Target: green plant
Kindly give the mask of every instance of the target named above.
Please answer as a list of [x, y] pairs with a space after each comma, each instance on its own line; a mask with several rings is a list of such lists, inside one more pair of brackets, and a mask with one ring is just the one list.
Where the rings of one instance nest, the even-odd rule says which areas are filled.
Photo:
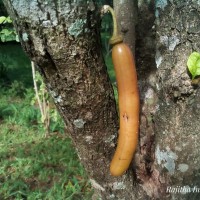
[[26, 90], [26, 89], [23, 82], [15, 80], [11, 83], [10, 88], [8, 91], [8, 92], [11, 96], [15, 96], [24, 97]]
[[1, 199], [30, 199], [28, 200], [37, 199], [70, 199], [90, 199], [92, 191], [89, 183], [86, 178], [86, 175], [82, 166], [79, 162], [70, 140], [66, 136], [59, 134], [54, 134], [44, 140], [41, 134], [38, 134], [32, 127], [28, 127], [17, 125], [13, 126], [9, 126], [5, 123], [1, 123], [0, 126], [1, 130], [0, 139], [0, 181], [1, 179], [0, 188], [0, 195]]
[[36, 72], [35, 66], [34, 62], [31, 62], [32, 69], [32, 73], [34, 85], [35, 95], [35, 99], [34, 97], [32, 103], [36, 101], [38, 103], [41, 115], [41, 119], [40, 120], [41, 122], [44, 126], [45, 132], [45, 136], [50, 133], [50, 120], [49, 103], [48, 94], [46, 91], [45, 85], [43, 81], [42, 82], [42, 78], [38, 72]]
[[37, 109], [28, 105], [23, 105], [16, 103], [12, 103], [8, 105], [3, 107], [0, 107], [2, 109], [0, 113], [0, 114], [5, 121], [9, 124], [16, 125], [16, 124], [21, 125], [28, 126], [33, 125], [35, 121], [39, 118], [39, 113]]
[[[44, 125], [45, 132], [45, 136], [47, 136], [51, 131], [55, 132], [54, 131], [58, 130], [61, 132], [63, 132], [64, 123], [53, 104], [50, 100], [50, 96], [49, 96], [44, 83], [41, 76], [38, 71], [35, 70], [35, 66], [33, 62], [31, 62], [32, 67], [33, 83], [34, 81], [35, 96], [32, 100], [32, 105], [36, 103], [37, 102], [41, 114], [40, 123]], [[50, 105], [51, 103], [51, 107]]]
[[10, 17], [0, 16], [0, 38], [2, 42], [15, 41], [19, 42], [18, 36], [15, 30], [12, 25], [12, 21]]
[[188, 68], [192, 76], [192, 80], [197, 76], [199, 76], [200, 74], [200, 53], [196, 52], [193, 52], [189, 57], [187, 63]]
[[5, 86], [9, 85], [10, 81], [8, 75], [8, 70], [4, 64], [5, 63], [0, 62], [0, 85], [1, 87], [5, 87]]
[[11, 23], [12, 23], [12, 21], [10, 17], [8, 16], [9, 17], [1, 16], [0, 19], [0, 24]]

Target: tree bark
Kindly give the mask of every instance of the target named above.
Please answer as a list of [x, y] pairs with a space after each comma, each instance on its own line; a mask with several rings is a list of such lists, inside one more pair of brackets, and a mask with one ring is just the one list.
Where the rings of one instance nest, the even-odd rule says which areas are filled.
[[[38, 0], [29, 1], [23, 0], [5, 0], [4, 3], [10, 15], [14, 21], [14, 25], [18, 33], [22, 46], [32, 60], [37, 64], [49, 91], [52, 96], [59, 111], [63, 117], [67, 127], [67, 133], [72, 139], [81, 161], [89, 175], [92, 185], [96, 190], [97, 196], [103, 199], [108, 199], [112, 198], [121, 199], [124, 197], [128, 198], [129, 194], [124, 196], [124, 190], [128, 194], [133, 186], [132, 181], [126, 176], [118, 178], [112, 177], [109, 172], [109, 167], [110, 161], [114, 153], [114, 149], [118, 132], [118, 119], [112, 86], [109, 80], [101, 51], [100, 38], [100, 10], [96, 6], [95, 1], [75, 1], [62, 0], [58, 1], [52, 0], [48, 1]], [[121, 192], [125, 185], [128, 186]]]
[[129, 44], [129, 45], [134, 55], [135, 53], [135, 27], [137, 20], [137, 1], [129, 0], [115, 0], [113, 1], [114, 5], [114, 9], [116, 13], [116, 16], [118, 24], [119, 30], [121, 33], [124, 39], [124, 42]]
[[[37, 0], [30, 1], [22, 0], [4, 0], [6, 7], [14, 22], [24, 49], [32, 60], [37, 64], [49, 90], [53, 97], [56, 104], [66, 123], [68, 132], [72, 138], [81, 160], [87, 171], [97, 195], [102, 199], [121, 199], [129, 200], [140, 199], [199, 199], [199, 193], [191, 192], [184, 195], [179, 192], [170, 192], [170, 188], [187, 186], [200, 188], [200, 168], [198, 164], [200, 160], [199, 150], [200, 146], [198, 142], [200, 129], [199, 123], [200, 115], [198, 111], [200, 98], [199, 91], [199, 86], [193, 86], [186, 66], [187, 58], [192, 51], [200, 51], [199, 28], [199, 0], [181, 1], [170, 1], [160, 0], [154, 1], [138, 0], [138, 11], [136, 31], [136, 58], [141, 102], [140, 135], [138, 150], [128, 172], [120, 178], [111, 177], [109, 173], [109, 164], [115, 148], [118, 126], [118, 120], [112, 88], [107, 74], [101, 51], [99, 32], [99, 11], [94, 1], [87, 1], [51, 0], [47, 1]], [[126, 40], [134, 47], [134, 38]], [[120, 30], [127, 30], [126, 26]], [[134, 31], [134, 26], [130, 29]]]
[[[198, 110], [200, 97], [199, 92], [199, 86], [195, 86], [191, 84], [191, 78], [187, 68], [187, 60], [190, 54], [194, 51], [200, 51], [199, 32], [200, 28], [199, 23], [199, 1], [163, 1], [159, 0], [154, 2], [139, 1], [138, 8], [138, 21], [136, 39], [136, 54], [138, 70], [141, 99], [141, 111], [140, 144], [139, 151], [136, 157], [137, 177], [146, 193], [152, 198], [167, 199], [200, 199], [200, 192], [192, 192], [195, 186], [200, 189], [200, 180], [199, 169], [200, 153], [199, 155], [200, 144], [198, 141], [200, 138], [199, 134], [200, 130], [199, 121], [200, 115]], [[185, 189], [188, 185], [191, 191]], [[184, 195], [184, 188], [186, 192]]]

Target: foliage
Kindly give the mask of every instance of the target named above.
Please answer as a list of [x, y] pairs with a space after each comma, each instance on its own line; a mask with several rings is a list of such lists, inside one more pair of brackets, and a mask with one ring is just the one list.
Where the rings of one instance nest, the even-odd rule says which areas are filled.
[[26, 92], [26, 89], [23, 83], [23, 82], [15, 80], [11, 83], [9, 90], [8, 88], [8, 93], [12, 96], [17, 96], [24, 97]]
[[193, 52], [189, 57], [187, 63], [188, 68], [192, 76], [192, 78], [193, 80], [196, 76], [200, 75], [200, 53], [196, 52]]
[[[109, 40], [111, 36], [110, 31], [110, 29], [106, 30], [102, 29], [105, 31], [102, 31], [101, 36], [102, 45], [103, 49], [103, 53], [106, 66], [107, 66], [107, 70], [109, 75], [110, 80], [112, 84], [113, 88], [116, 101], [117, 105], [118, 103], [118, 96], [117, 85], [116, 80], [115, 73], [112, 61], [111, 54], [111, 48], [109, 44]], [[108, 20], [107, 23], [109, 23]]]
[[[2, 83], [4, 85], [0, 85], [2, 87], [6, 86], [7, 89], [9, 89], [14, 81], [21, 82], [24, 86], [26, 89], [32, 87], [33, 87], [33, 83], [31, 74], [30, 61], [24, 53], [22, 49], [19, 44], [20, 43], [3, 43], [5, 44], [0, 43], [0, 75], [1, 73], [0, 81], [1, 79], [0, 84]], [[20, 95], [23, 96], [23, 94]]]
[[0, 32], [0, 38], [2, 42], [15, 41], [19, 41], [15, 30], [11, 28], [3, 28]]
[[1, 16], [0, 19], [0, 24], [11, 23], [12, 23], [12, 21], [10, 17], [8, 16], [9, 17]]
[[0, 62], [0, 85], [6, 86], [9, 81], [9, 79], [7, 75], [7, 71], [8, 71], [6, 67], [3, 63]]
[[17, 34], [12, 25], [12, 21], [9, 16], [7, 17], [3, 16], [0, 16], [0, 40], [3, 42], [14, 41], [18, 41], [19, 43], [19, 40]]
[[64, 123], [57, 111], [53, 103], [53, 102], [48, 93], [45, 85], [43, 81], [42, 77], [39, 73], [39, 72], [35, 70], [35, 66], [33, 62], [32, 63], [32, 70], [33, 80], [34, 84], [35, 94], [31, 101], [31, 105], [33, 105], [37, 103], [40, 111], [40, 117], [41, 115], [39, 122], [43, 127], [45, 130], [45, 136], [47, 136], [51, 131], [55, 131], [56, 129], [60, 127], [64, 127]]

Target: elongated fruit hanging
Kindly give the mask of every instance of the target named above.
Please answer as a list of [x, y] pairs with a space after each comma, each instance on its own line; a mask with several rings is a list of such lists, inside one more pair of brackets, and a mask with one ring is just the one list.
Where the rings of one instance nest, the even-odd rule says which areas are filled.
[[113, 46], [112, 51], [112, 58], [116, 75], [119, 99], [120, 126], [118, 142], [116, 151], [110, 165], [110, 171], [111, 175], [115, 176], [119, 176], [125, 173], [129, 166], [133, 158], [133, 156], [137, 147], [138, 140], [139, 120], [139, 95], [137, 83], [137, 77], [135, 63], [134, 58], [130, 49], [123, 41], [122, 37], [118, 34], [117, 29], [117, 24], [115, 16], [113, 10], [110, 6], [104, 6], [104, 9], [111, 12], [113, 19], [113, 35], [110, 40], [110, 42]]

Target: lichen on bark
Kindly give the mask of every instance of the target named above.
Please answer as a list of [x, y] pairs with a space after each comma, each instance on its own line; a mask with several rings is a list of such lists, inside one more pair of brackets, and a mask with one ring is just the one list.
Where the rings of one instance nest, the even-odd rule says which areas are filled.
[[[31, 59], [37, 64], [40, 72], [42, 74], [47, 87], [54, 100], [54, 101], [66, 124], [67, 130], [66, 134], [69, 134], [73, 141], [81, 161], [83, 164], [99, 197], [105, 199], [113, 195], [117, 199], [122, 199], [125, 191], [131, 190], [133, 186], [132, 181], [126, 176], [117, 179], [112, 177], [109, 172], [109, 165], [114, 149], [115, 139], [118, 132], [118, 118], [112, 86], [109, 80], [101, 50], [100, 37], [100, 13], [94, 1], [77, 1], [61, 0], [57, 1], [53, 0], [44, 1], [40, 0], [28, 1], [18, 0], [14, 1], [10, 0], [5, 0], [4, 2], [9, 13], [14, 21], [14, 24], [19, 36], [22, 46]], [[118, 181], [123, 182], [126, 187], [122, 192], [122, 188], [116, 187], [111, 193], [111, 189]], [[115, 137], [109, 137], [114, 135]]]

